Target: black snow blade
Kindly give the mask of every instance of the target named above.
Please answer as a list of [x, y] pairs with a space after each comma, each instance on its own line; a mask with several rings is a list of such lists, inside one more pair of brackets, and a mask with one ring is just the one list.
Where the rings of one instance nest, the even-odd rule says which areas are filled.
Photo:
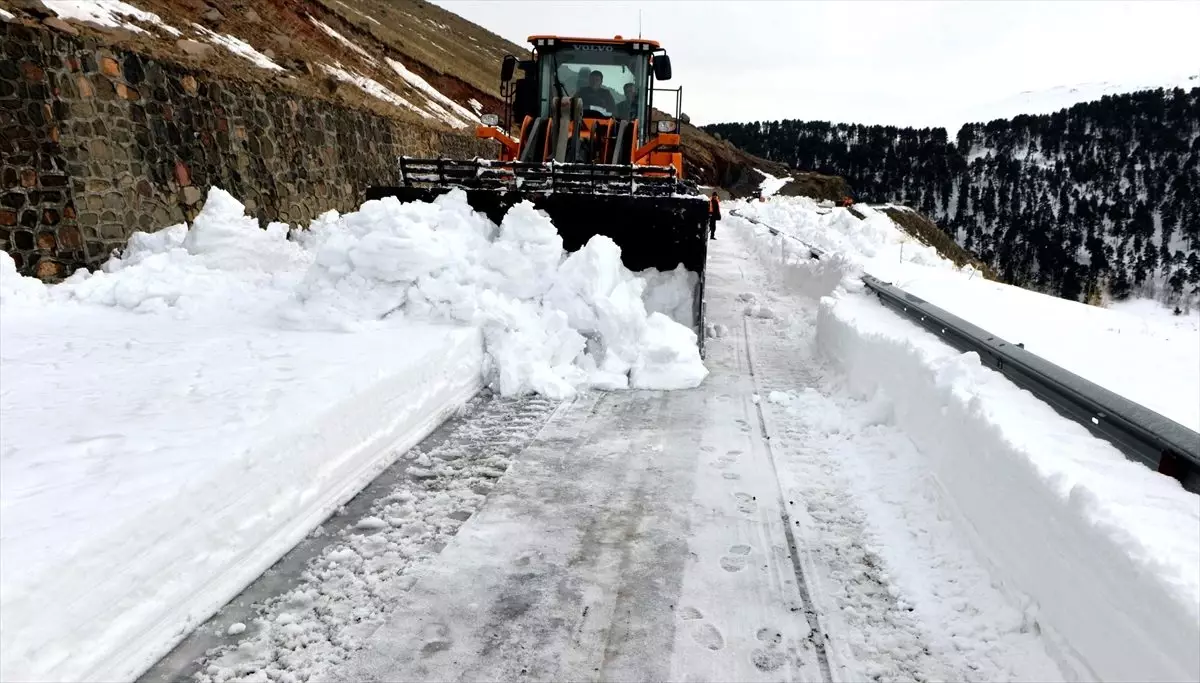
[[655, 166], [578, 163], [495, 161], [482, 159], [462, 160], [401, 157], [399, 161], [401, 185], [407, 187], [459, 187], [465, 189], [485, 189], [506, 190], [532, 194], [542, 192], [571, 192], [583, 194], [627, 194], [637, 196], [699, 195], [695, 185], [678, 178], [674, 166]]

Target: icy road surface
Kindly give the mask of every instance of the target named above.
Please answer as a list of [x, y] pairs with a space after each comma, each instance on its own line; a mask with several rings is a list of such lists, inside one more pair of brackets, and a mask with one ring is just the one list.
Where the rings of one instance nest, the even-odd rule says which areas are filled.
[[709, 346], [710, 376], [700, 388], [682, 392], [584, 393], [555, 415], [490, 494], [487, 501], [434, 560], [410, 567], [411, 588], [400, 595], [389, 618], [335, 674], [341, 680], [868, 680], [1062, 680], [1032, 621], [1007, 603], [927, 491], [913, 443], [888, 423], [887, 407], [849, 400], [811, 351], [816, 302], [770, 292], [764, 274], [735, 238], [713, 242], [709, 268], [709, 321], [723, 328]]

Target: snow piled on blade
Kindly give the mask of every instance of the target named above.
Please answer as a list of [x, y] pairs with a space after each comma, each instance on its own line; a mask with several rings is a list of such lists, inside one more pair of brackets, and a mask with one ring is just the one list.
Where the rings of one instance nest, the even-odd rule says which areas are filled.
[[352, 330], [375, 324], [382, 318], [407, 316], [481, 326], [487, 343], [489, 383], [505, 396], [534, 392], [556, 398], [570, 397], [581, 387], [672, 389], [696, 387], [708, 373], [699, 358], [695, 332], [657, 311], [648, 314], [642, 298], [650, 282], [653, 305], [676, 315], [681, 306], [691, 307], [691, 301], [681, 302], [680, 290], [692, 282], [687, 271], [632, 273], [621, 264], [619, 248], [607, 237], [597, 236], [565, 259], [561, 240], [549, 218], [526, 202], [512, 208], [498, 227], [468, 206], [465, 194], [456, 190], [430, 203], [401, 203], [393, 197], [366, 203], [356, 212], [313, 226], [314, 263], [283, 315], [294, 326]]
[[[907, 235], [884, 214], [858, 204], [863, 221], [841, 208], [823, 209], [810, 199], [776, 198], [768, 202], [734, 202], [726, 221], [772, 271], [772, 277], [820, 302], [815, 341], [821, 353], [845, 371], [854, 397], [891, 404], [892, 419], [919, 447], [936, 497], [990, 566], [997, 581], [1024, 605], [1025, 619], [1035, 624], [1054, 646], [1061, 664], [1091, 680], [1196, 680], [1200, 673], [1200, 536], [1200, 499], [1170, 478], [1126, 459], [1119, 451], [983, 365], [976, 353], [961, 354], [867, 296], [859, 276], [869, 272], [1082, 376], [1186, 424], [1195, 424], [1200, 334], [1191, 323], [1164, 324], [984, 280], [970, 268], [959, 268]], [[779, 392], [766, 397], [773, 404], [798, 407], [795, 397]], [[778, 235], [737, 215], [749, 216], [780, 231]], [[815, 261], [806, 243], [826, 251]]]
[[7, 21], [13, 20], [14, 15], [4, 9], [0, 9], [0, 19]]
[[[465, 193], [455, 190], [430, 203], [377, 199], [344, 216], [329, 211], [304, 230], [291, 231], [279, 222], [260, 230], [255, 219], [245, 216], [243, 205], [221, 188], [213, 188], [192, 227], [177, 225], [152, 234], [135, 233], [124, 252], [95, 273], [80, 272], [49, 291], [51, 297], [147, 312], [173, 310], [178, 315], [269, 315], [281, 329], [351, 332], [376, 328], [401, 319], [462, 324], [482, 328], [487, 344], [487, 383], [504, 396], [536, 393], [556, 398], [570, 397], [583, 388], [683, 389], [698, 386], [706, 375], [691, 322], [696, 274], [684, 270], [631, 272], [622, 265], [620, 248], [601, 234], [568, 256], [550, 219], [527, 202], [513, 206], [498, 227], [468, 205]], [[6, 307], [44, 296], [42, 283], [17, 275], [10, 259], [3, 265], [1, 290]]]

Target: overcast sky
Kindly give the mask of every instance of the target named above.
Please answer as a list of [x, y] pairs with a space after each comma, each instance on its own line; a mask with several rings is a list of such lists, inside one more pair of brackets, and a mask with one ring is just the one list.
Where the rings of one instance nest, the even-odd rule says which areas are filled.
[[671, 56], [674, 76], [671, 86], [684, 86], [684, 109], [696, 123], [790, 118], [904, 125], [955, 125], [967, 114], [1024, 91], [1103, 81], [1142, 86], [1200, 72], [1200, 3], [1192, 0], [1122, 2], [982, 0], [920, 2], [872, 1], [644, 0], [636, 3], [613, 0], [433, 0], [439, 5], [524, 47], [526, 37], [534, 33], [609, 37], [637, 35], [640, 9], [643, 35], [659, 41]]

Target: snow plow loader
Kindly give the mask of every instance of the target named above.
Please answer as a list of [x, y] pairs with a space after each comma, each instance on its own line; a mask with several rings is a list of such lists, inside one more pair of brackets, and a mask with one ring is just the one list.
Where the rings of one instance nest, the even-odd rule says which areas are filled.
[[[400, 158], [400, 185], [367, 189], [366, 200], [394, 196], [403, 201], [428, 201], [455, 188], [464, 189], [470, 205], [498, 224], [511, 206], [526, 199], [550, 216], [568, 252], [582, 248], [595, 234], [608, 236], [621, 248], [623, 265], [635, 272], [651, 268], [666, 271], [682, 266], [697, 276], [693, 294], [693, 327], [703, 354], [704, 330], [704, 276], [707, 251], [708, 201], [685, 176], [680, 134], [680, 89], [655, 89], [654, 84], [671, 78], [670, 57], [653, 40], [576, 38], [537, 35], [529, 38], [533, 50], [526, 61], [507, 54], [500, 69], [504, 113], [484, 115], [475, 137], [499, 142], [497, 159]], [[674, 94], [674, 116], [653, 120], [654, 92]], [[524, 77], [513, 80], [518, 67]]]

